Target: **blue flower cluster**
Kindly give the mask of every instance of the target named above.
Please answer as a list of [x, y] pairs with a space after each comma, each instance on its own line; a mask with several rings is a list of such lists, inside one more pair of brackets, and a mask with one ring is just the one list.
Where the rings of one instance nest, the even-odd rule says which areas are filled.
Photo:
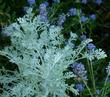
[[33, 5], [35, 2], [35, 0], [28, 0], [26, 1], [30, 4], [28, 5]]
[[95, 20], [96, 19], [96, 15], [95, 14], [91, 14], [89, 17], [91, 18], [89, 19]]
[[51, 0], [55, 3], [60, 3], [60, 0]]
[[76, 62], [70, 65], [70, 67], [71, 67], [73, 72], [76, 76], [81, 78], [85, 80], [87, 80], [87, 74], [86, 76], [87, 71], [85, 69], [84, 65], [80, 62], [81, 63]]
[[87, 36], [84, 34], [80, 36], [80, 40], [82, 41], [87, 39]]
[[107, 74], [110, 75], [110, 61], [106, 69]]
[[99, 5], [102, 3], [102, 0], [95, 0], [95, 3]]
[[[102, 0], [95, 0], [95, 3], [99, 5], [102, 3]], [[89, 0], [81, 0], [81, 3], [86, 4], [87, 4]]]
[[88, 19], [95, 20], [96, 19], [96, 15], [95, 14], [91, 14], [91, 15], [88, 16], [90, 17], [83, 16], [85, 15], [81, 16], [81, 18], [80, 19], [82, 23], [85, 23]]
[[85, 4], [87, 3], [87, 0], [82, 0], [81, 2]]
[[79, 83], [75, 85], [75, 88], [80, 92], [84, 91], [84, 89], [85, 85], [81, 83]]
[[69, 9], [68, 15], [73, 16], [75, 16], [77, 13], [77, 9], [76, 8], [73, 8]]
[[46, 9], [48, 5], [48, 2], [43, 2], [45, 3], [41, 3], [39, 7], [39, 12], [40, 10], [39, 16], [40, 14], [41, 21], [45, 22], [48, 21], [47, 16], [48, 13]]
[[89, 43], [87, 46], [88, 51], [89, 50], [92, 50], [96, 48], [96, 47], [93, 43]]
[[59, 26], [62, 26], [66, 19], [66, 15], [65, 14], [61, 14], [59, 17], [58, 21], [57, 22]]
[[83, 22], [83, 23], [87, 21], [89, 19], [87, 17], [83, 16], [81, 16], [81, 22]]

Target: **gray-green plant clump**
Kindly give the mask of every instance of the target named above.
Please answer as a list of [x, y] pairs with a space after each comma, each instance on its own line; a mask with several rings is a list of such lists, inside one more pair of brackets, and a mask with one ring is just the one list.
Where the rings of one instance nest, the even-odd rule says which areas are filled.
[[[69, 97], [66, 91], [72, 91], [75, 95], [79, 95], [77, 90], [73, 88], [74, 84], [68, 85], [65, 80], [76, 76], [70, 71], [68, 72], [66, 71], [68, 67], [71, 63], [73, 63], [82, 58], [89, 58], [82, 51], [88, 43], [92, 41], [91, 39], [87, 39], [83, 41], [82, 41], [80, 45], [74, 48], [73, 48], [68, 44], [64, 45], [65, 40], [63, 35], [60, 30], [63, 28], [53, 25], [51, 25], [47, 22], [42, 22], [39, 16], [34, 16], [33, 12], [32, 14], [32, 9], [30, 8], [27, 12], [27, 13], [24, 17], [20, 18], [16, 22], [5, 28], [4, 33], [8, 33], [10, 35], [11, 39], [11, 46], [5, 47], [0, 53], [2, 55], [6, 56], [10, 61], [11, 62], [16, 64], [18, 68], [18, 71], [13, 71], [13, 72], [5, 70], [1, 70], [0, 75], [0, 83], [1, 83], [3, 87], [2, 88], [3, 91], [0, 97]], [[71, 42], [77, 40], [77, 35], [71, 32], [70, 36], [71, 37], [67, 40]], [[11, 72], [11, 75], [10, 73], [8, 74], [7, 72]]]

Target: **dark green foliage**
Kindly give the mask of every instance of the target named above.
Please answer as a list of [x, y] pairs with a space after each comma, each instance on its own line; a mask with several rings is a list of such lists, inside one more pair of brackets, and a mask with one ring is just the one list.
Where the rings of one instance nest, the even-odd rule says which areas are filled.
[[26, 1], [24, 0], [0, 0], [0, 26], [3, 26], [10, 23], [16, 19], [18, 17], [22, 15], [23, 15], [22, 9], [23, 7], [26, 3]]

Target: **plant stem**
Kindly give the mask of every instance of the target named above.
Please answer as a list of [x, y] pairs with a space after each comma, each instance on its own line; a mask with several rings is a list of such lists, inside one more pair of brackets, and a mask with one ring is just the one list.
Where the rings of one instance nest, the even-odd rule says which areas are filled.
[[83, 80], [84, 83], [88, 91], [91, 96], [92, 97], [94, 97], [91, 92], [90, 89], [85, 81]]
[[[77, 10], [79, 22], [80, 23], [80, 27], [81, 31], [83, 28], [83, 26], [81, 22], [81, 15], [80, 10]], [[82, 33], [83, 33], [84, 32], [82, 32]]]
[[96, 93], [96, 88], [94, 75], [93, 70], [92, 61], [90, 61], [90, 67], [91, 71], [90, 69], [91, 75], [91, 79], [93, 86], [94, 91], [92, 92]]
[[104, 85], [102, 89], [102, 97], [103, 97], [107, 96], [105, 95], [105, 91], [106, 87], [104, 86], [106, 86], [109, 75], [110, 74], [108, 74], [105, 80]]

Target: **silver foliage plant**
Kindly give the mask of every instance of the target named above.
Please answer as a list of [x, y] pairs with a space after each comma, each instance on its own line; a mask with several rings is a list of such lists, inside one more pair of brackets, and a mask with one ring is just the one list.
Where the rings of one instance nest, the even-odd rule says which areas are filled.
[[[79, 95], [78, 94], [77, 90], [73, 88], [75, 84], [68, 85], [65, 81], [65, 80], [75, 76], [72, 71], [66, 72], [66, 71], [68, 67], [71, 63], [73, 63], [79, 59], [84, 58], [89, 58], [82, 51], [88, 43], [92, 41], [91, 39], [87, 39], [81, 42], [77, 47], [73, 49], [69, 44], [63, 45], [65, 41], [65, 40], [61, 32], [62, 28], [54, 25], [50, 25], [47, 21], [45, 23], [41, 21], [39, 15], [38, 16], [34, 16], [33, 12], [32, 14], [32, 9], [30, 8], [25, 16], [21, 18], [18, 18], [17, 22], [16, 22], [5, 28], [4, 33], [8, 33], [9, 36], [10, 34], [11, 40], [11, 46], [5, 47], [5, 49], [1, 51], [0, 50], [0, 54], [5, 56], [10, 59], [10, 62], [14, 63], [18, 66], [18, 71], [8, 71], [4, 69], [0, 71], [0, 82], [3, 86], [2, 88], [3, 92], [0, 96], [1, 97], [69, 97], [66, 92], [67, 90], [72, 91], [75, 95]], [[76, 34], [71, 32], [70, 37], [67, 41], [73, 41], [77, 40], [77, 36]], [[7, 72], [11, 72], [11, 75], [10, 73], [8, 74]]]

